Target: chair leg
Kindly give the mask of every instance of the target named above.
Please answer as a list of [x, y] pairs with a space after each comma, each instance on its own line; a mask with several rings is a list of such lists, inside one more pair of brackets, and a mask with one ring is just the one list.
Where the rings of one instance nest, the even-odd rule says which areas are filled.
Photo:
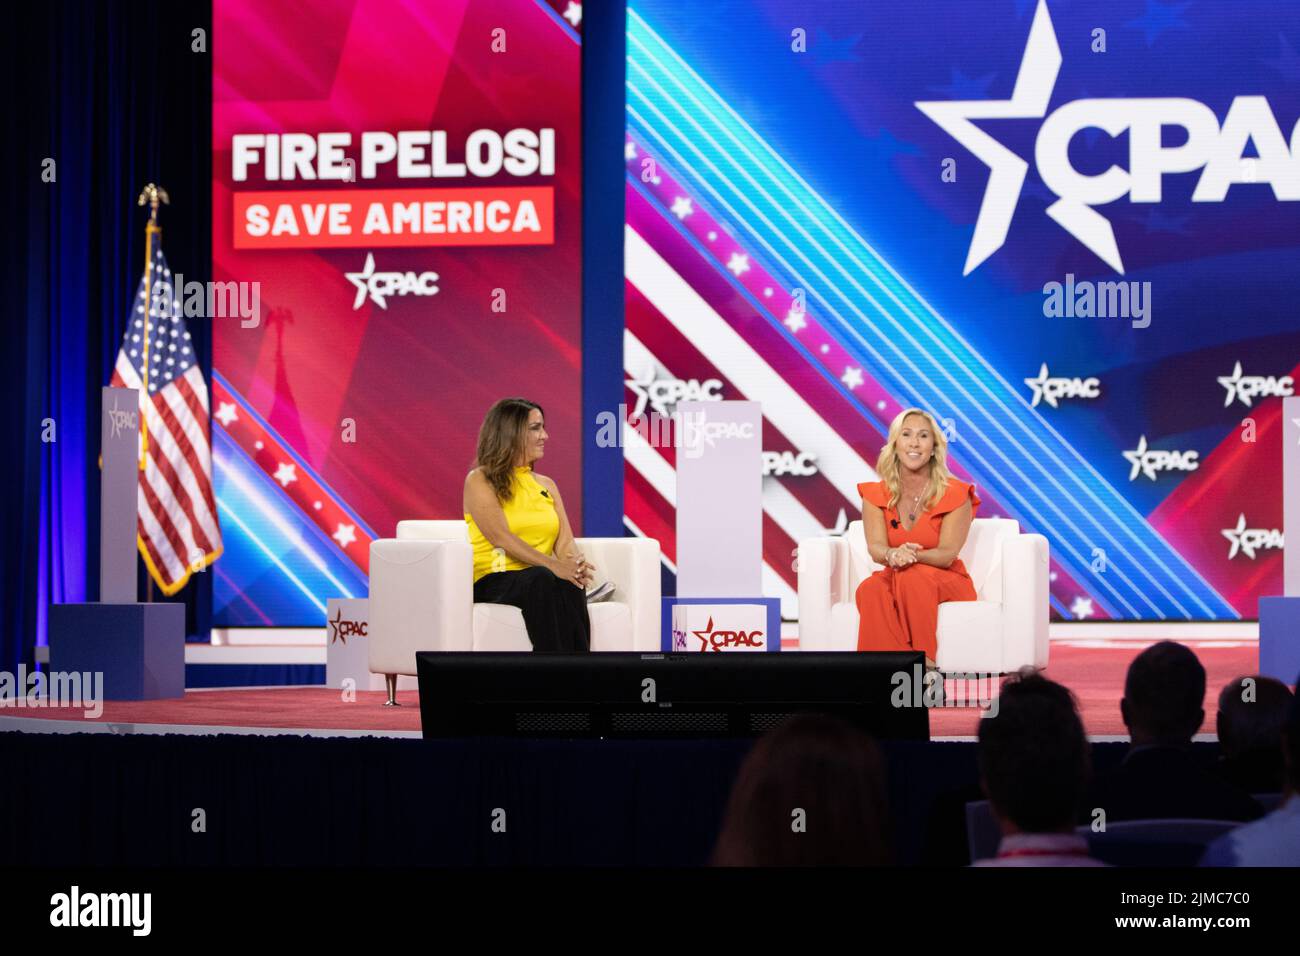
[[402, 706], [396, 699], [397, 681], [399, 675], [393, 674], [385, 675], [387, 691], [387, 699], [383, 706], [390, 707]]

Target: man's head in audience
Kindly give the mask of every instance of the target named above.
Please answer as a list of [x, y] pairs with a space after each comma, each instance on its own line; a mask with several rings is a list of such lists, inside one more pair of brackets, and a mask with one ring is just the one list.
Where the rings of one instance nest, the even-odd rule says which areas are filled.
[[1282, 745], [1282, 730], [1287, 721], [1293, 695], [1288, 687], [1276, 679], [1260, 675], [1238, 677], [1225, 685], [1219, 696], [1216, 723], [1221, 755], [1226, 759], [1232, 759], [1248, 753], [1257, 752], [1280, 754]]
[[1038, 833], [1071, 831], [1090, 773], [1089, 746], [1071, 693], [1063, 686], [1036, 674], [1007, 680], [1000, 692], [998, 714], [980, 720], [978, 752], [982, 784], [1005, 835], [1017, 832]]
[[1121, 713], [1134, 746], [1188, 746], [1205, 719], [1203, 705], [1206, 686], [1206, 672], [1194, 653], [1183, 645], [1168, 640], [1150, 646], [1133, 660], [1127, 671]]

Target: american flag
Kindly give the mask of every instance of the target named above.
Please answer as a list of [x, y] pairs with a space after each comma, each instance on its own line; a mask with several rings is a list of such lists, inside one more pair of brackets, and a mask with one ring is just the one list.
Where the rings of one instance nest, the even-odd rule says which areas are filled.
[[191, 574], [202, 570], [221, 554], [222, 542], [213, 493], [208, 393], [181, 310], [181, 302], [161, 248], [161, 230], [151, 221], [147, 227], [147, 239], [151, 248], [150, 263], [140, 282], [110, 384], [139, 389], [141, 410], [141, 464], [138, 494], [138, 547], [152, 577], [167, 596], [183, 588]]

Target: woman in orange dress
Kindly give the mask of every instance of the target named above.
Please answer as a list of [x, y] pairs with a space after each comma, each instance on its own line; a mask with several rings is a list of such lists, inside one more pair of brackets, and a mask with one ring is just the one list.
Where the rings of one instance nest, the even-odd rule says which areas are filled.
[[857, 485], [863, 497], [863, 523], [871, 560], [885, 567], [867, 577], [856, 590], [856, 601], [860, 615], [858, 651], [924, 651], [927, 667], [934, 667], [937, 656], [937, 620], [939, 603], [977, 599], [969, 574], [958, 556], [980, 502], [973, 485], [953, 477], [946, 466], [947, 442], [930, 413], [914, 408], [901, 412], [892, 423], [876, 469], [882, 480]]

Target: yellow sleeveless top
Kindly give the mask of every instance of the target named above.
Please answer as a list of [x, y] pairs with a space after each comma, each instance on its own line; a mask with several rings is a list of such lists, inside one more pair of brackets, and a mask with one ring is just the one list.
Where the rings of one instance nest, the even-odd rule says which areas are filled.
[[[550, 494], [537, 480], [529, 466], [520, 466], [515, 469], [514, 494], [509, 500], [501, 503], [509, 529], [526, 543], [543, 554], [551, 554], [559, 532], [560, 524], [554, 501]], [[465, 513], [473, 555], [474, 582], [493, 572], [523, 570], [530, 566], [516, 560], [493, 546], [482, 533], [470, 515]]]

